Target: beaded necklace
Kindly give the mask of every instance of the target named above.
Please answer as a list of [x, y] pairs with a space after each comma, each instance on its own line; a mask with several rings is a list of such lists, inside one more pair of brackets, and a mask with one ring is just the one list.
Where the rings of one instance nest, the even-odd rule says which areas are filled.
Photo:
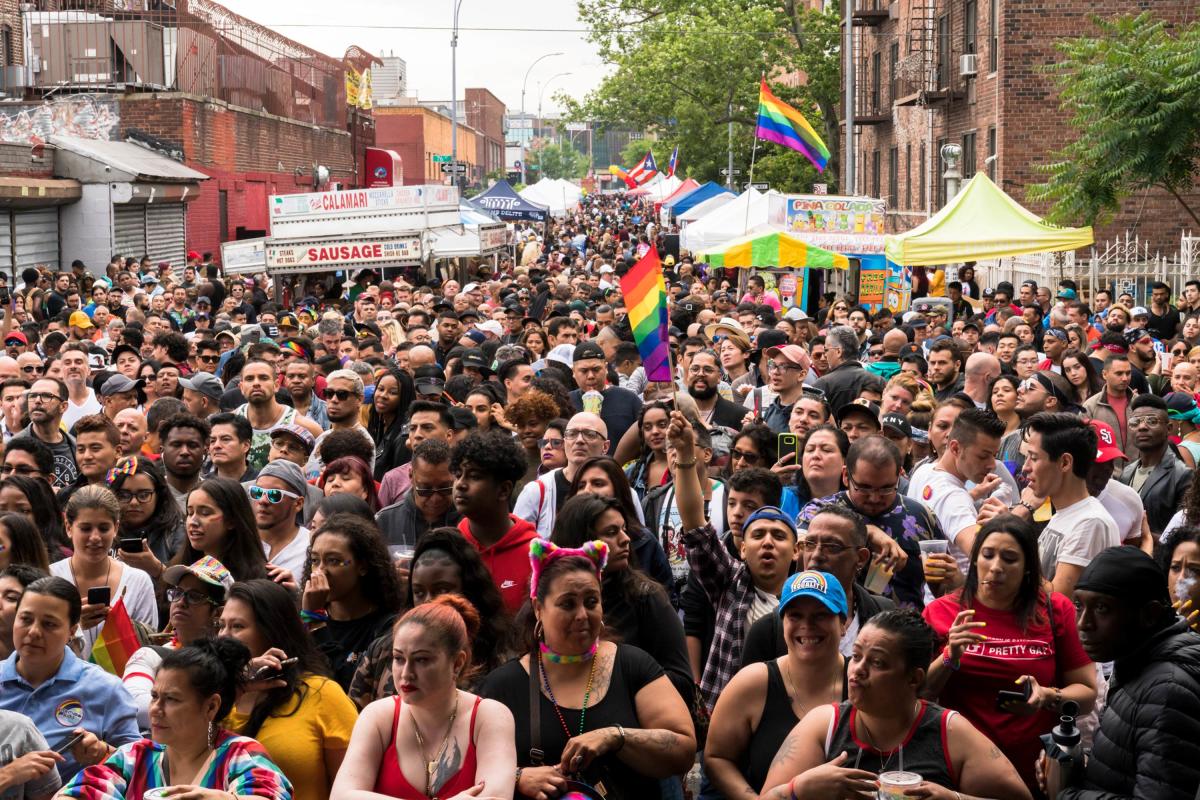
[[[564, 732], [568, 739], [573, 737], [560, 708], [554, 696], [541, 654], [539, 653], [538, 662], [539, 670], [547, 693], [553, 705]], [[593, 683], [597, 659], [592, 658], [580, 715], [580, 721], [578, 735], [582, 735], [584, 731], [586, 712]]]
[[592, 659], [597, 651], [599, 640], [597, 639], [588, 651], [584, 653], [576, 655], [566, 655], [560, 654], [553, 650], [544, 642], [539, 642], [539, 649], [542, 658], [552, 663], [570, 664], [581, 663]]

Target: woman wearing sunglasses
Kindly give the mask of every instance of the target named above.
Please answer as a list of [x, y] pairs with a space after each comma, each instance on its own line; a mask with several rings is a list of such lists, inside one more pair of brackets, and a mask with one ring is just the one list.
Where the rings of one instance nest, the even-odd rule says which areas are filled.
[[205, 481], [188, 495], [185, 522], [185, 539], [171, 563], [172, 567], [192, 564], [205, 557], [217, 560], [231, 573], [233, 580], [247, 580], [267, 577], [266, 563], [251, 504], [245, 489], [236, 481], [224, 478], [213, 478]]

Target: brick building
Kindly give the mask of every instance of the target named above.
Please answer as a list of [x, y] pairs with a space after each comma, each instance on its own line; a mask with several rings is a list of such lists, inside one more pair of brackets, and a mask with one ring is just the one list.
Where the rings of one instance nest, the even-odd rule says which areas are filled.
[[485, 175], [504, 169], [506, 130], [505, 126], [506, 108], [501, 100], [485, 88], [466, 88], [464, 92], [466, 119], [468, 125], [478, 132], [481, 163], [481, 167]]
[[[888, 200], [888, 231], [901, 232], [921, 223], [946, 202], [939, 154], [942, 144], [953, 143], [962, 147], [964, 181], [982, 169], [1011, 196], [1041, 214], [1046, 206], [1028, 201], [1027, 186], [1046, 180], [1038, 170], [1071, 135], [1052, 78], [1043, 68], [1058, 61], [1055, 40], [1094, 31], [1091, 15], [1109, 16], [1147, 9], [1173, 23], [1194, 18], [1195, 4], [1181, 0], [1149, 0], [1134, 7], [1114, 0], [1068, 0], [1050, 5], [1014, 3], [1002, 0], [855, 0], [855, 27], [857, 154], [857, 192]], [[1173, 198], [1157, 190], [1128, 199], [1115, 221], [1096, 230], [1097, 242], [1131, 229], [1166, 253], [1176, 251], [1188, 220]]]
[[[448, 178], [441, 170], [441, 163], [433, 161], [433, 157], [452, 154], [452, 126], [450, 117], [425, 105], [378, 107], [374, 109], [375, 146], [396, 151], [402, 159], [405, 185], [441, 183]], [[458, 160], [467, 163], [465, 182], [468, 186], [481, 184], [486, 171], [483, 142], [484, 138], [474, 127], [459, 122], [457, 133]], [[498, 157], [503, 158], [502, 148]]]

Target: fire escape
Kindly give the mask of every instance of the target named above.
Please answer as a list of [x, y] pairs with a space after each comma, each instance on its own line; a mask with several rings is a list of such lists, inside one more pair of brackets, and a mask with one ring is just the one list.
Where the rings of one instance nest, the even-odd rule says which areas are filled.
[[[887, 124], [892, 123], [892, 83], [884, 78], [886, 54], [879, 44], [881, 37], [865, 35], [856, 31], [852, 38], [856, 78], [855, 87], [855, 124], [859, 126]], [[855, 4], [851, 13], [854, 29], [865, 28], [877, 29], [891, 18], [889, 11], [889, 0], [846, 0]]]
[[960, 87], [956, 88], [952, 48], [951, 19], [949, 13], [938, 14], [937, 0], [914, 0], [910, 6], [904, 43], [908, 53], [898, 61], [896, 72], [895, 106], [936, 106], [963, 99], [965, 94]]

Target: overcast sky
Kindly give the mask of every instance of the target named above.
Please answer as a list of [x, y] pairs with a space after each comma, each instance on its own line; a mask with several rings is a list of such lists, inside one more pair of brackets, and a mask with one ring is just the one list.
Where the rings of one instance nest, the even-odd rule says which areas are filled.
[[[542, 54], [561, 51], [564, 55], [543, 60], [530, 72], [526, 90], [526, 111], [537, 111], [540, 80], [544, 85], [542, 105], [544, 114], [556, 109], [551, 96], [559, 90], [580, 97], [598, 84], [605, 72], [594, 47], [585, 40], [573, 0], [510, 0], [501, 4], [490, 0], [462, 0], [457, 64], [459, 98], [464, 87], [487, 87], [511, 109], [520, 110], [522, 81], [531, 63]], [[451, 93], [451, 48], [452, 0], [290, 0], [268, 3], [261, 0], [220, 0], [227, 8], [320, 52], [340, 58], [353, 43], [376, 55], [397, 55], [407, 62], [408, 92], [424, 100], [448, 100]], [[553, 78], [564, 71], [571, 74]]]

